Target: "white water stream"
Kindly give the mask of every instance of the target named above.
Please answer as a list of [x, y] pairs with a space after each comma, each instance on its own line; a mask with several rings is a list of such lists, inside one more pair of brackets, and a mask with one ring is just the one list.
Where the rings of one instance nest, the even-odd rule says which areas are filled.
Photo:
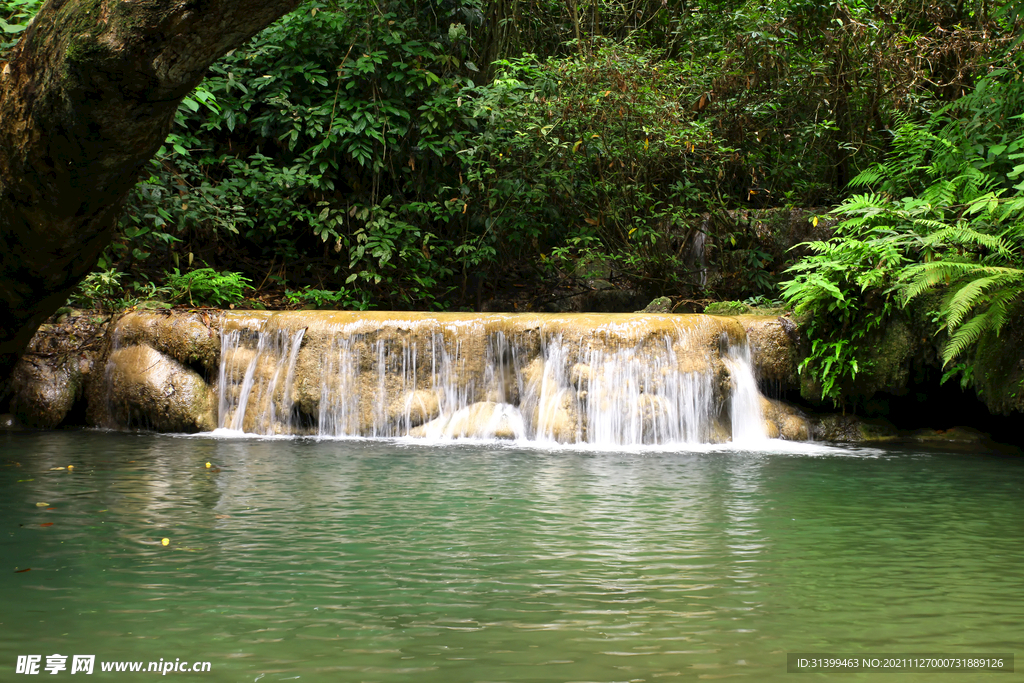
[[307, 334], [307, 327], [252, 326], [223, 332], [218, 391], [220, 428], [257, 434], [304, 434], [332, 437], [500, 438], [552, 443], [634, 446], [643, 444], [756, 443], [766, 440], [760, 397], [745, 339], [731, 340], [701, 321], [638, 335], [631, 326], [598, 326], [589, 334], [564, 335], [560, 330], [519, 332], [469, 323], [457, 325], [426, 321], [400, 327], [337, 326]]

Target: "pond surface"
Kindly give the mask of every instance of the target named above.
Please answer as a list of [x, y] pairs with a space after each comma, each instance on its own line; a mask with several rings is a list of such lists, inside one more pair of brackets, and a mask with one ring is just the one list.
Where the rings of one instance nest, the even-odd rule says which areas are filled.
[[[100, 679], [153, 680], [153, 673], [101, 673], [101, 661], [209, 661], [209, 673], [171, 673], [176, 680], [398, 682], [554, 681], [793, 680], [786, 670], [787, 653], [1012, 653], [1021, 642], [1024, 566], [1023, 461], [993, 455], [804, 446], [795, 451], [601, 452], [531, 450], [492, 444], [429, 446], [393, 441], [192, 438], [80, 431], [0, 435], [0, 680], [34, 680], [13, 675], [18, 655], [69, 655], [92, 654]], [[928, 676], [928, 680], [1012, 680], [1014, 676], [957, 673]], [[844, 674], [844, 680], [909, 681], [899, 674]], [[832, 677], [807, 673], [808, 682]]]

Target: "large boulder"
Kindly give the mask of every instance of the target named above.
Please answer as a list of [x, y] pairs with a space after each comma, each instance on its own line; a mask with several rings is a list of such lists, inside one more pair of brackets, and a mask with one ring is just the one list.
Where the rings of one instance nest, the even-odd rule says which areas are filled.
[[778, 400], [761, 397], [761, 405], [762, 413], [765, 423], [766, 434], [771, 438], [780, 438], [788, 440], [801, 441], [810, 440], [812, 433], [812, 423], [805, 414], [795, 407]]
[[814, 440], [854, 443], [895, 441], [898, 437], [898, 433], [894, 426], [882, 419], [866, 419], [851, 415], [827, 414], [815, 417], [811, 422]]
[[206, 312], [196, 311], [183, 312], [177, 311], [136, 311], [121, 317], [115, 326], [114, 339], [116, 346], [125, 347], [144, 344], [184, 364], [210, 373], [218, 368], [221, 344], [219, 332], [216, 328], [216, 318]]
[[103, 367], [102, 360], [109, 346], [106, 334], [108, 318], [87, 312], [65, 309], [57, 322], [42, 326], [33, 337], [28, 349], [13, 370], [10, 385], [10, 410], [21, 425], [37, 428], [53, 428], [65, 423], [72, 413], [77, 413], [80, 420], [83, 412], [79, 405], [95, 383], [94, 378], [103, 372], [93, 372]]
[[477, 402], [463, 408], [450, 415], [444, 415], [410, 430], [409, 435], [414, 437], [439, 438], [484, 438], [517, 439], [526, 436], [522, 417], [517, 408], [508, 404], [489, 402]]
[[134, 426], [165, 432], [188, 432], [209, 431], [216, 428], [216, 398], [212, 390], [197, 372], [146, 344], [139, 344], [114, 350], [107, 361], [108, 413], [113, 426]]
[[737, 319], [745, 330], [751, 351], [751, 359], [755, 369], [755, 373], [759, 379], [773, 380], [787, 386], [799, 386], [797, 371], [799, 360], [797, 346], [799, 338], [796, 324], [788, 318], [783, 316], [741, 315]]
[[56, 427], [62, 423], [80, 396], [82, 387], [82, 364], [88, 361], [82, 361], [77, 357], [45, 358], [26, 356], [21, 358], [15, 367], [11, 379], [13, 391], [10, 407], [11, 411], [24, 426], [47, 429]]

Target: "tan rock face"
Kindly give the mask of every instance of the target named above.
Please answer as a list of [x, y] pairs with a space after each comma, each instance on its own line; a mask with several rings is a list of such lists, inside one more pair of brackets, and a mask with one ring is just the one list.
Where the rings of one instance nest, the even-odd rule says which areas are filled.
[[752, 360], [759, 378], [774, 380], [796, 386], [799, 381], [796, 370], [798, 364], [796, 353], [797, 332], [795, 324], [785, 318], [774, 316], [743, 315], [735, 318], [743, 326], [751, 349]]
[[409, 431], [410, 436], [421, 438], [480, 438], [517, 439], [525, 436], [522, 418], [517, 409], [511, 405], [492, 402], [478, 402], [465, 407], [448, 416], [442, 416]]
[[[661, 314], [447, 314], [327, 311], [268, 313], [137, 312], [123, 317], [116, 326], [109, 361], [96, 363], [93, 375], [103, 379], [88, 386], [91, 420], [105, 425], [185, 432], [212, 429], [219, 425], [254, 433], [390, 436], [418, 435], [526, 438], [563, 442], [650, 443], [703, 440], [728, 441], [731, 429], [722, 406], [731, 393], [736, 354], [747, 335], [739, 318]], [[29, 378], [33, 390], [20, 399], [40, 425], [55, 425], [69, 404], [54, 392], [74, 386], [73, 367], [54, 367]], [[807, 438], [803, 417], [769, 403], [767, 432], [787, 438]], [[774, 340], [786, 331], [770, 330], [760, 335]], [[748, 328], [769, 329], [772, 325], [759, 323]]]
[[810, 437], [810, 425], [808, 419], [798, 416], [792, 415], [784, 418], [779, 426], [781, 437], [788, 440], [801, 441], [807, 441]]
[[144, 344], [175, 359], [185, 365], [199, 365], [208, 372], [215, 372], [219, 364], [220, 346], [220, 336], [216, 326], [216, 318], [202, 312], [181, 312], [137, 311], [121, 317], [115, 326], [114, 341], [116, 348]]
[[414, 427], [429, 421], [438, 416], [440, 412], [440, 399], [436, 391], [418, 389], [406, 393], [396, 398], [388, 408], [388, 421], [393, 424], [403, 423], [409, 427]]
[[788, 440], [805, 441], [811, 438], [811, 421], [801, 411], [781, 401], [761, 397], [761, 406], [765, 421], [767, 432], [770, 438], [782, 438]]
[[36, 428], [53, 428], [63, 423], [79, 402], [83, 403], [94, 388], [97, 367], [102, 368], [102, 361], [108, 346], [107, 341], [108, 318], [84, 311], [71, 311], [63, 316], [61, 322], [41, 326], [33, 338], [26, 353], [14, 367], [10, 385], [11, 398], [10, 409], [21, 425]]
[[106, 375], [110, 416], [116, 426], [135, 426], [167, 432], [186, 432], [209, 431], [216, 427], [213, 393], [203, 378], [194, 371], [144, 343], [117, 349], [112, 352], [107, 364]]
[[[292, 346], [294, 376], [289, 395], [295, 410], [320, 434], [376, 436], [518, 434], [520, 418], [528, 437], [570, 443], [592, 439], [642, 443], [711, 437], [727, 441], [728, 433], [705, 424], [715, 412], [709, 404], [726, 400], [730, 390], [730, 372], [721, 358], [745, 342], [743, 326], [729, 317], [625, 314], [538, 314], [504, 315], [398, 313], [300, 312], [271, 314], [225, 314], [222, 324], [225, 336], [221, 423], [265, 434], [292, 427], [265, 423], [278, 399], [270, 396], [270, 386], [279, 386], [288, 340], [303, 332], [301, 347]], [[505, 426], [480, 427], [493, 414], [504, 415]], [[276, 411], [287, 418], [296, 412]], [[708, 401], [708, 408], [694, 407]]]
[[452, 437], [498, 438], [511, 439], [516, 438], [516, 431], [513, 423], [514, 414], [501, 404], [490, 402], [478, 402], [470, 405], [456, 412], [452, 417], [445, 429], [445, 436]]

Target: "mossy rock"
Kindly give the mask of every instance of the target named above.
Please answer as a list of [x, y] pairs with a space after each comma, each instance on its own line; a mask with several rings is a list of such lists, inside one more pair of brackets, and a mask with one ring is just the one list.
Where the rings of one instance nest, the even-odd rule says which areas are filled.
[[653, 300], [643, 309], [635, 312], [640, 313], [654, 313], [658, 314], [663, 313], [671, 313], [673, 304], [671, 298], [662, 296]]
[[795, 323], [787, 317], [775, 316], [745, 315], [738, 318], [745, 331], [750, 348], [757, 378], [777, 381], [788, 387], [798, 387], [800, 380], [797, 371], [799, 360], [799, 334]]
[[1005, 415], [1024, 412], [1024, 313], [1010, 320], [1003, 329], [998, 337], [990, 336], [982, 339], [978, 346], [971, 363], [972, 369], [972, 380], [979, 397], [992, 413]]
[[711, 315], [723, 315], [727, 316], [746, 315], [751, 313], [752, 308], [738, 301], [723, 301], [711, 303], [705, 306], [704, 313]]
[[220, 335], [215, 328], [216, 320], [206, 313], [193, 311], [185, 312], [164, 311], [160, 312], [138, 311], [122, 317], [117, 323], [114, 334], [117, 347], [145, 344], [185, 365], [202, 368], [208, 373], [214, 372], [219, 365], [220, 345]]
[[899, 437], [896, 428], [886, 420], [878, 419], [864, 419], [852, 415], [826, 414], [812, 418], [813, 439], [817, 440], [852, 443], [879, 442], [896, 441]]
[[83, 373], [77, 356], [44, 358], [24, 357], [19, 360], [12, 374], [13, 395], [10, 403], [11, 411], [21, 424], [34, 428], [51, 429], [61, 424], [81, 394]]

